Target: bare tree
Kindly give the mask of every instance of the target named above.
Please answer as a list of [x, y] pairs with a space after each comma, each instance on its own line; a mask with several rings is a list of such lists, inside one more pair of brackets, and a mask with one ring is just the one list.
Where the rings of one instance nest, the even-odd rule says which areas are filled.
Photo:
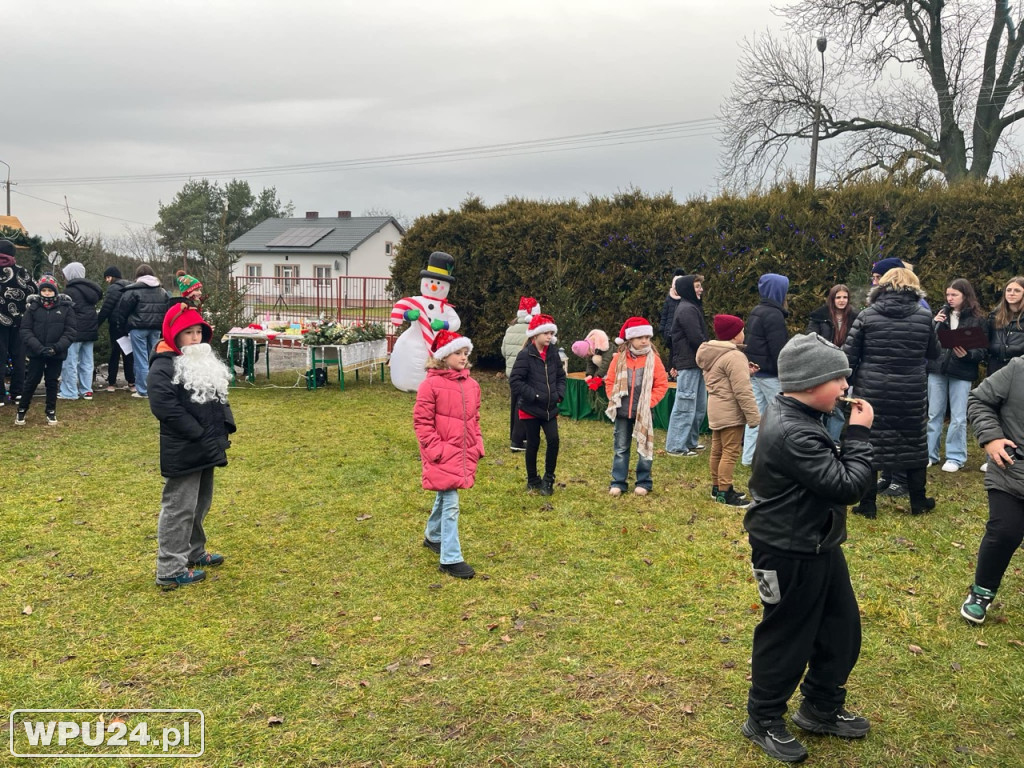
[[827, 67], [821, 101], [820, 136], [827, 144], [834, 173], [841, 180], [868, 174], [940, 175], [948, 182], [987, 178], [1001, 154], [1011, 151], [1001, 142], [1014, 124], [1024, 116], [1024, 68], [1021, 61], [1023, 11], [1011, 8], [1008, 0], [797, 0], [779, 11], [787, 20], [788, 37], [764, 36], [744, 43], [732, 94], [722, 108], [725, 153], [721, 172], [726, 183], [745, 186], [787, 173], [786, 154], [812, 136], [822, 64], [812, 41], [821, 33], [828, 37]]

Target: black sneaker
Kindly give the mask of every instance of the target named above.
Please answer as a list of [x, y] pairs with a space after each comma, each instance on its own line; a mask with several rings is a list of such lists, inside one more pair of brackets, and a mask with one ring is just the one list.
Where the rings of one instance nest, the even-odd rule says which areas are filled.
[[818, 709], [804, 700], [799, 709], [792, 717], [793, 722], [801, 728], [810, 732], [835, 736], [848, 739], [864, 738], [870, 729], [870, 724], [867, 718], [850, 713], [843, 707], [834, 712], [828, 713]]
[[14, 423], [17, 426], [23, 426], [26, 422], [25, 418], [26, 416], [26, 412], [20, 410], [16, 412], [16, 417]]
[[525, 443], [518, 444], [514, 442], [510, 442], [510, 450], [514, 452], [525, 452], [526, 448]]
[[759, 746], [770, 756], [784, 762], [795, 763], [805, 760], [808, 753], [804, 747], [790, 732], [782, 719], [756, 721], [749, 716], [747, 720], [740, 728], [743, 735]]
[[527, 492], [532, 492], [541, 490], [542, 483], [540, 478], [533, 479], [528, 479], [526, 486]]
[[875, 503], [862, 501], [862, 502], [851, 509], [851, 513], [863, 516], [869, 519], [876, 519], [877, 515], [877, 507]]
[[719, 489], [717, 485], [713, 485], [711, 490], [711, 494], [710, 495], [712, 500], [717, 500], [717, 496], [719, 491]]
[[57, 425], [58, 423], [55, 411], [46, 411], [46, 419], [48, 425]]
[[995, 596], [995, 592], [972, 584], [968, 597], [962, 605], [960, 611], [962, 617], [975, 624], [980, 624], [984, 623], [987, 613], [987, 611]]
[[911, 515], [921, 515], [934, 510], [936, 503], [934, 498], [930, 497], [926, 497], [917, 505], [911, 504]]
[[432, 541], [425, 537], [423, 541], [423, 546], [431, 550], [436, 554], [440, 555], [441, 551], [441, 543]]
[[440, 564], [439, 570], [456, 578], [465, 579], [471, 579], [475, 576], [475, 571], [466, 561], [452, 564]]
[[544, 496], [549, 496], [553, 495], [554, 489], [554, 479], [546, 477], [542, 479], [539, 491], [539, 495]]
[[891, 477], [883, 475], [876, 481], [876, 493], [880, 494], [887, 489], [892, 482]]
[[879, 492], [879, 495], [886, 496], [892, 498], [905, 497], [909, 495], [907, 488], [902, 484], [893, 482], [889, 484], [887, 488]]
[[736, 493], [731, 487], [727, 489], [719, 491], [716, 497], [717, 502], [736, 507], [747, 508], [751, 503], [745, 499], [745, 495]]

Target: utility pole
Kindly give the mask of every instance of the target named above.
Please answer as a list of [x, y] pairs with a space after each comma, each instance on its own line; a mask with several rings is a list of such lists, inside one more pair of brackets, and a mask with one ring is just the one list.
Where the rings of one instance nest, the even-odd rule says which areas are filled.
[[816, 102], [811, 149], [810, 153], [809, 186], [813, 190], [816, 184], [816, 177], [817, 157], [819, 138], [819, 130], [821, 114], [821, 102], [825, 69], [824, 55], [827, 45], [827, 38], [823, 35], [816, 40], [816, 45], [821, 57], [821, 72], [818, 97]]
[[6, 194], [6, 215], [11, 216], [11, 183], [10, 178], [11, 168], [7, 162], [0, 160], [1, 163], [7, 167]]

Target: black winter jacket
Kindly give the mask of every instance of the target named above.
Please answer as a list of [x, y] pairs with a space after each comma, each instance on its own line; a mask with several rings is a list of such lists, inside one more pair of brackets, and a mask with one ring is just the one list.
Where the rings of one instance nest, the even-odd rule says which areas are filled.
[[126, 330], [117, 325], [117, 308], [125, 288], [131, 284], [128, 280], [122, 278], [114, 281], [108, 286], [97, 319], [97, 324], [101, 325], [104, 321], [108, 321], [111, 334], [116, 338], [124, 335]]
[[55, 352], [53, 358], [61, 360], [66, 359], [68, 348], [76, 340], [75, 315], [71, 298], [64, 294], [59, 294], [53, 307], [49, 308], [43, 307], [40, 295], [34, 294], [28, 297], [25, 314], [22, 319], [20, 330], [22, 342], [28, 357], [44, 357], [43, 350], [47, 348], [53, 348]]
[[758, 365], [760, 369], [757, 375], [768, 377], [778, 377], [778, 356], [788, 340], [788, 331], [786, 325], [787, 312], [778, 302], [763, 297], [760, 302], [749, 314], [745, 328], [746, 355], [749, 361]]
[[[966, 357], [958, 358], [952, 349], [940, 348], [940, 355], [936, 360], [927, 362], [927, 370], [929, 374], [943, 375], [955, 379], [973, 382], [977, 378], [979, 365], [985, 358], [986, 350], [982, 348], [968, 349]], [[972, 315], [960, 316], [958, 328], [974, 327], [987, 328], [987, 320], [983, 317]], [[947, 319], [942, 323], [933, 323], [936, 332], [941, 328], [950, 328], [950, 319], [947, 312]]]
[[541, 357], [536, 345], [530, 342], [517, 355], [509, 380], [512, 399], [518, 402], [518, 408], [531, 416], [546, 421], [557, 416], [557, 406], [564, 397], [566, 386], [566, 375], [556, 348], [549, 345], [546, 356], [546, 360]]
[[696, 361], [696, 351], [708, 338], [707, 327], [703, 311], [702, 302], [696, 295], [693, 274], [676, 278], [674, 286], [681, 298], [673, 319], [671, 334], [672, 338], [672, 352], [671, 367], [678, 371], [698, 368]]
[[86, 279], [73, 279], [68, 282], [65, 288], [66, 293], [72, 300], [75, 312], [76, 332], [76, 342], [94, 341], [98, 340], [98, 323], [96, 309], [96, 305], [102, 297], [102, 289], [95, 283]]
[[927, 384], [926, 361], [936, 359], [941, 351], [933, 329], [931, 313], [919, 304], [921, 293], [915, 290], [878, 286], [869, 295], [869, 306], [861, 311], [843, 347], [854, 373], [849, 380], [857, 395], [871, 402], [875, 415], [871, 436], [875, 468], [904, 469], [924, 468], [928, 462], [926, 439], [927, 407]]
[[36, 285], [27, 269], [20, 266], [8, 257], [13, 262], [5, 266], [0, 266], [0, 327], [19, 327], [26, 308], [27, 297], [36, 292]]
[[755, 500], [745, 515], [744, 524], [752, 543], [782, 552], [813, 556], [840, 546], [846, 538], [846, 506], [858, 502], [874, 480], [869, 430], [861, 426], [849, 426], [840, 450], [824, 428], [823, 414], [791, 397], [779, 394], [768, 405], [763, 413], [748, 486]]
[[989, 331], [988, 372], [989, 376], [1004, 366], [1013, 358], [1024, 356], [1024, 317], [1012, 321], [1002, 328], [995, 328], [995, 312], [989, 314], [988, 323]]
[[170, 302], [168, 293], [160, 286], [150, 286], [143, 283], [137, 282], [125, 287], [116, 311], [116, 325], [124, 331], [133, 330], [160, 330]]
[[[825, 305], [813, 311], [810, 315], [806, 332], [812, 332], [817, 334], [831, 343], [835, 344], [834, 339], [835, 331], [828, 306]], [[859, 313], [857, 309], [850, 308], [847, 321], [851, 327], [853, 322]], [[849, 332], [849, 328], [847, 328], [847, 335]]]
[[681, 299], [669, 293], [665, 300], [660, 318], [659, 331], [662, 337], [669, 347], [671, 347], [671, 336], [672, 326], [676, 309], [677, 309]]
[[183, 385], [173, 383], [175, 352], [161, 342], [152, 355], [147, 382], [149, 403], [152, 412], [160, 422], [160, 457], [161, 475], [165, 477], [182, 476], [209, 468], [227, 465], [226, 449], [230, 446], [228, 435], [237, 431], [230, 405], [217, 401], [201, 404], [193, 402], [190, 394]]

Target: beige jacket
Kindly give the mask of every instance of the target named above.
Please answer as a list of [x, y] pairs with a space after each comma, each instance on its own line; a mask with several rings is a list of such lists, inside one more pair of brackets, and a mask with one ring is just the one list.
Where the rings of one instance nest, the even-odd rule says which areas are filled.
[[746, 356], [734, 343], [715, 340], [702, 343], [696, 352], [696, 361], [703, 373], [708, 394], [707, 410], [709, 426], [713, 430], [745, 425], [753, 427], [759, 425], [760, 417], [750, 381], [750, 373]]

